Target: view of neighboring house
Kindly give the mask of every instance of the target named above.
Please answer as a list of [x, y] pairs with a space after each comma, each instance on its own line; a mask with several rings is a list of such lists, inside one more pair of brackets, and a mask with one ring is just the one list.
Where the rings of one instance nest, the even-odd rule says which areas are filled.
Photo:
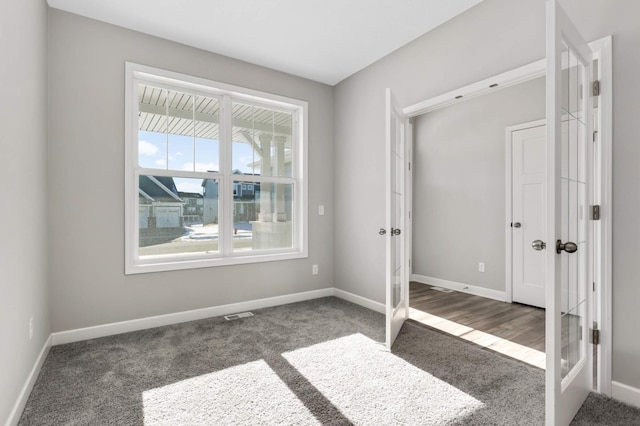
[[178, 191], [178, 194], [184, 203], [183, 212], [183, 223], [186, 224], [202, 223], [203, 219], [204, 205], [204, 196], [200, 193]]
[[[218, 216], [219, 186], [217, 180], [207, 179], [202, 181], [202, 193], [178, 191], [173, 177], [157, 176], [139, 176], [139, 228], [178, 228], [190, 224], [201, 223], [205, 225], [218, 223]], [[260, 182], [234, 182], [233, 187], [234, 209], [234, 222], [255, 220], [259, 212], [260, 188]], [[239, 171], [235, 171], [234, 174], [244, 174]]]
[[[260, 182], [233, 182], [234, 212], [234, 222], [243, 221], [252, 221], [257, 220], [257, 215], [259, 212], [260, 186]], [[203, 193], [202, 223], [205, 225], [218, 223], [219, 184], [217, 180], [206, 179], [202, 181]], [[248, 175], [238, 170], [234, 170], [233, 174], [240, 175]]]
[[139, 176], [139, 228], [177, 228], [183, 226], [183, 207], [185, 203], [179, 195], [176, 186], [172, 177], [154, 176]]

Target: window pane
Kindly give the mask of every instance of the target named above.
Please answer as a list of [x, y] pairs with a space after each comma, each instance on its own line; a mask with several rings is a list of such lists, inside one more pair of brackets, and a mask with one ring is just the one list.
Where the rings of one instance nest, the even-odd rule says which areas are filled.
[[219, 163], [219, 101], [214, 98], [200, 96], [196, 96], [195, 101], [195, 162], [194, 167], [195, 171], [206, 172], [217, 172], [220, 170]]
[[233, 103], [233, 109], [232, 113], [233, 125], [232, 137], [233, 141], [232, 154], [232, 170], [246, 174], [266, 176], [291, 177], [293, 173], [292, 160], [293, 134], [292, 127], [293, 120], [292, 113], [279, 111], [237, 103]]
[[168, 91], [168, 131], [168, 169], [175, 170], [183, 170], [194, 171], [194, 124], [193, 108], [194, 96], [186, 93], [175, 91]]
[[139, 257], [143, 258], [157, 255], [180, 254], [189, 255], [218, 252], [218, 188], [219, 184], [217, 180], [140, 175], [138, 199], [139, 203]]
[[141, 84], [138, 87], [139, 114], [138, 117], [138, 163], [141, 167], [166, 169], [167, 165], [167, 143], [166, 130], [167, 126], [166, 111], [167, 90], [155, 87]]
[[234, 251], [242, 251], [263, 250], [283, 248], [292, 248], [293, 216], [292, 212], [293, 184], [282, 184], [259, 182], [236, 182], [234, 184], [234, 226], [233, 245]]

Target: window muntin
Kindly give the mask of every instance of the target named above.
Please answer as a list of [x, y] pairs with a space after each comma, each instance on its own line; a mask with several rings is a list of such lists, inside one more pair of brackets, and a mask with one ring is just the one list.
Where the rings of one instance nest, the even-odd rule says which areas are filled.
[[127, 273], [134, 273], [307, 257], [304, 164], [306, 103], [268, 95], [256, 96], [256, 92], [208, 82], [186, 76], [168, 79], [165, 72], [137, 72], [135, 68], [150, 68], [129, 64], [128, 83], [131, 92], [129, 109], [135, 128], [127, 131], [127, 152], [132, 154], [127, 166]]

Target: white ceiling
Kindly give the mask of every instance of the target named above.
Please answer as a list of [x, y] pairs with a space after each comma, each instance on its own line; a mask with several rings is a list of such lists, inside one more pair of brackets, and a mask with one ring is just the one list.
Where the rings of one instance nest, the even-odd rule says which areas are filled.
[[478, 0], [189, 0], [48, 0], [49, 5], [55, 8], [188, 45], [331, 85], [335, 84], [482, 1]]

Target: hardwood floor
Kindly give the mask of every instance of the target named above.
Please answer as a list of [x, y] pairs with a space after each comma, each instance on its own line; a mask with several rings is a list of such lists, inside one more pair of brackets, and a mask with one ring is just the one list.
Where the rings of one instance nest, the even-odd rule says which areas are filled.
[[518, 359], [540, 368], [544, 368], [545, 360], [544, 348], [545, 322], [545, 313], [544, 309], [513, 303], [507, 303], [459, 292], [444, 292], [433, 290], [432, 286], [414, 282], [410, 282], [410, 303], [411, 311], [410, 318], [417, 321], [511, 357]]

